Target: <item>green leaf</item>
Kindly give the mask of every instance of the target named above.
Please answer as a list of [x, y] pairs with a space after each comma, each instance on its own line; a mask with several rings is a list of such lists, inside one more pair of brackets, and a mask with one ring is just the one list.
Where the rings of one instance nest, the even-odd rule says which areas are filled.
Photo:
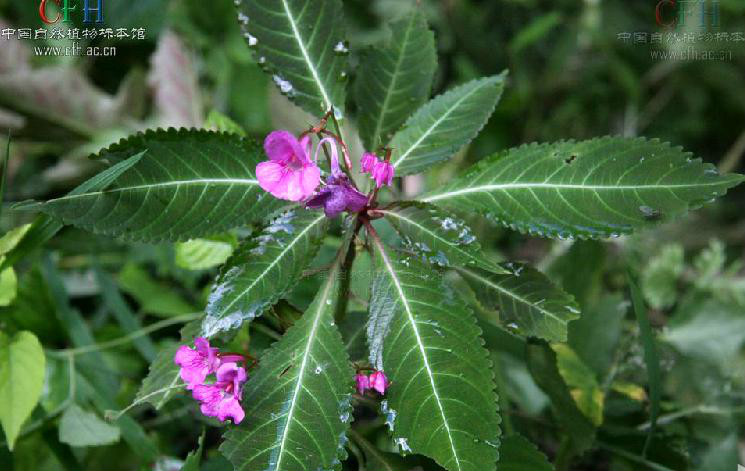
[[651, 327], [641, 291], [636, 284], [631, 273], [628, 271], [627, 276], [634, 310], [639, 328], [640, 336], [644, 352], [644, 359], [647, 370], [648, 381], [649, 385], [650, 409], [650, 421], [651, 425], [649, 429], [642, 454], [645, 458], [653, 437], [660, 409], [660, 405], [662, 385], [659, 356], [657, 352], [656, 341], [653, 333]]
[[592, 423], [579, 409], [558, 369], [556, 354], [547, 344], [541, 343], [529, 343], [527, 349], [527, 363], [531, 374], [538, 385], [549, 397], [554, 415], [558, 423], [570, 441], [570, 446], [574, 453], [581, 454], [593, 445], [596, 429]]
[[474, 268], [462, 269], [457, 270], [474, 290], [479, 301], [486, 307], [499, 310], [501, 323], [524, 335], [542, 338], [546, 340], [564, 342], [567, 338], [568, 323], [579, 318], [580, 311], [573, 297], [554, 285], [547, 277], [537, 270], [527, 265], [509, 263], [502, 266], [511, 270], [510, 274], [504, 275], [496, 274]]
[[[91, 330], [79, 312], [71, 306], [61, 276], [50, 255], [46, 253], [43, 260], [43, 271], [49, 284], [50, 298], [54, 303], [57, 318], [75, 347], [79, 348], [94, 345], [95, 341]], [[86, 381], [90, 383], [89, 394], [99, 412], [117, 408], [116, 393], [119, 384], [114, 376], [100, 366], [106, 364], [103, 355], [97, 351], [92, 351], [82, 358], [88, 366], [80, 365], [81, 361], [76, 362], [81, 366], [79, 373]], [[146, 460], [154, 461], [158, 455], [157, 447], [147, 436], [141, 426], [133, 419], [127, 416], [118, 418], [117, 423], [121, 431], [122, 436], [132, 450], [136, 450], [139, 456]]]
[[358, 120], [359, 132], [366, 149], [374, 149], [389, 142], [393, 135], [409, 116], [413, 110], [424, 104], [429, 96], [437, 63], [434, 34], [429, 30], [426, 19], [420, 8], [415, 8], [407, 17], [390, 25], [392, 35], [389, 41], [385, 44], [374, 47], [362, 55], [356, 81], [356, 96], [360, 114]]
[[411, 471], [421, 468], [397, 454], [383, 451], [371, 443], [352, 427], [349, 431], [350, 436], [363, 452], [365, 460], [364, 467], [360, 466], [360, 469], [372, 471]]
[[169, 317], [197, 311], [197, 309], [185, 301], [172, 287], [153, 279], [145, 269], [129, 261], [125, 264], [118, 276], [119, 285], [123, 291], [132, 296], [141, 305], [141, 310], [147, 313], [163, 317]]
[[512, 435], [503, 438], [500, 447], [500, 458], [498, 464], [498, 471], [553, 471], [554, 468], [543, 453], [537, 449], [535, 445], [521, 435]]
[[216, 110], [212, 110], [208, 115], [205, 124], [205, 128], [227, 133], [231, 134], [235, 134], [242, 137], [246, 137], [246, 133], [244, 129], [229, 117]]
[[65, 411], [60, 421], [59, 428], [59, 438], [60, 442], [77, 447], [99, 446], [106, 445], [119, 441], [120, 437], [120, 431], [118, 427], [109, 424], [100, 419], [95, 413], [86, 411], [82, 409], [76, 404], [72, 404]]
[[341, 0], [244, 0], [238, 4], [239, 20], [249, 45], [254, 48], [258, 61], [272, 77], [280, 91], [305, 110], [316, 117], [332, 108], [340, 111], [344, 109], [346, 55], [348, 51], [345, 43], [344, 30], [343, 6]]
[[558, 370], [567, 386], [571, 395], [580, 411], [596, 426], [601, 426], [603, 419], [604, 395], [596, 379], [593, 371], [589, 369], [569, 346], [562, 344], [550, 344], [556, 355]]
[[[98, 283], [100, 287], [104, 304], [114, 316], [119, 324], [125, 332], [135, 332], [142, 329], [142, 324], [132, 311], [127, 303], [120, 293], [113, 279], [99, 267], [95, 267], [94, 272]], [[133, 340], [133, 345], [146, 360], [152, 361], [156, 355], [156, 347], [148, 336], [144, 336]]]
[[420, 108], [406, 121], [405, 125], [394, 137], [390, 144], [393, 149], [392, 163], [396, 169], [396, 176], [418, 173], [429, 168], [432, 164], [449, 158], [474, 138], [484, 126], [493, 112], [504, 88], [506, 73], [476, 80], [457, 87], [435, 98]]
[[683, 247], [679, 244], [670, 244], [663, 247], [660, 253], [651, 259], [642, 273], [641, 287], [645, 298], [655, 309], [664, 309], [673, 306], [677, 299], [677, 283], [685, 268]]
[[213, 268], [221, 265], [227, 261], [232, 254], [238, 242], [235, 236], [229, 233], [223, 235], [200, 239], [195, 239], [185, 242], [177, 244], [175, 248], [175, 262], [177, 266], [189, 270], [203, 270]]
[[365, 341], [365, 335], [367, 320], [367, 313], [353, 311], [347, 313], [339, 326], [345, 345], [345, 349], [352, 362], [358, 362], [366, 360], [368, 354], [368, 350]]
[[742, 313], [742, 309], [736, 306], [725, 304], [713, 299], [707, 299], [700, 302], [695, 302], [676, 313], [660, 338], [670, 344], [683, 354], [693, 357], [707, 364], [731, 371], [735, 366], [741, 347], [745, 341], [745, 317]]
[[604, 378], [612, 367], [623, 329], [623, 322], [628, 309], [627, 302], [619, 294], [605, 295], [583, 307], [582, 317], [569, 325], [568, 344], [587, 366], [591, 368], [599, 378]]
[[522, 232], [551, 237], [584, 237], [595, 238], [626, 234], [659, 221], [679, 216], [713, 198], [724, 195], [726, 190], [742, 182], [743, 176], [732, 174], [720, 175], [712, 165], [703, 163], [681, 150], [655, 140], [606, 137], [581, 142], [566, 141], [550, 144], [530, 144], [498, 153], [478, 163], [460, 177], [425, 197], [424, 201], [468, 211], [478, 210], [492, 219]]
[[245, 321], [255, 318], [293, 287], [314, 257], [320, 245], [328, 220], [323, 213], [297, 209], [284, 212], [263, 229], [261, 234], [244, 243], [224, 266], [209, 296], [203, 328], [204, 335], [210, 337], [221, 331], [230, 330], [238, 327]]
[[392, 382], [382, 406], [395, 442], [402, 451], [426, 455], [450, 471], [482, 471], [495, 469], [499, 436], [499, 423], [494, 381], [490, 362], [473, 315], [448, 287], [433, 268], [415, 259], [402, 259], [386, 251], [379, 239], [373, 237], [380, 270], [372, 286], [368, 332], [371, 362], [374, 367], [385, 372]]
[[[43, 214], [36, 217], [30, 228], [26, 230], [22, 239], [16, 242], [16, 246], [8, 253], [4, 262], [0, 263], [0, 269], [10, 266], [40, 247], [54, 236], [63, 226], [62, 222]], [[146, 151], [142, 152], [120, 161], [88, 180], [71, 191], [68, 195], [76, 195], [88, 192], [103, 190], [126, 171], [139, 162]], [[34, 202], [31, 207], [37, 207], [39, 203]]]
[[134, 165], [105, 188], [74, 193], [42, 203], [41, 210], [70, 224], [98, 233], [130, 240], [151, 241], [176, 241], [213, 234], [260, 219], [269, 211], [279, 207], [280, 202], [260, 188], [254, 174], [255, 167], [263, 158], [263, 152], [257, 143], [236, 136], [200, 130], [180, 130], [168, 129], [134, 135], [101, 152], [100, 158], [118, 161], [147, 148], [147, 153]]
[[202, 458], [205, 433], [204, 429], [198, 441], [198, 445], [197, 449], [189, 453], [186, 458], [181, 468], [181, 471], [200, 471], [200, 462]]
[[38, 402], [41, 395], [43, 385], [45, 368], [45, 358], [43, 350], [38, 340], [32, 333], [25, 331], [19, 332], [12, 338], [0, 330], [0, 421], [11, 452], [22, 425], [29, 416]]
[[0, 306], [8, 306], [16, 299], [18, 283], [14, 268], [10, 267], [0, 271]]
[[420, 255], [431, 263], [441, 266], [474, 266], [500, 273], [508, 273], [507, 271], [488, 260], [481, 250], [480, 245], [468, 226], [461, 220], [431, 205], [419, 203], [405, 203], [386, 209], [375, 210], [385, 216], [387, 221], [391, 223], [404, 241], [406, 248]]
[[339, 271], [345, 253], [342, 249], [314, 301], [301, 318], [261, 358], [257, 372], [246, 385], [243, 399], [246, 415], [244, 424], [228, 432], [220, 450], [234, 465], [237, 471], [265, 470], [270, 471], [331, 469], [339, 463], [339, 453], [343, 450], [348, 426], [351, 419], [351, 400], [354, 372], [350, 365], [341, 336], [334, 322]]
[[8, 134], [5, 155], [2, 162], [2, 171], [0, 177], [0, 217], [2, 214], [5, 188], [7, 177], [8, 162], [10, 157], [11, 133], [8, 129]]
[[24, 237], [33, 224], [26, 224], [12, 229], [5, 233], [0, 239], [0, 256], [3, 256], [14, 249]]

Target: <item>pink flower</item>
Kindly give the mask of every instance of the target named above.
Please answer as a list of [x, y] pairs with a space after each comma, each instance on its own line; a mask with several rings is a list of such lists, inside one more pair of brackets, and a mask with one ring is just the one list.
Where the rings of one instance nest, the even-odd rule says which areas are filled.
[[208, 374], [214, 373], [220, 365], [220, 360], [217, 354], [219, 349], [210, 346], [208, 341], [205, 338], [199, 337], [194, 340], [195, 349], [183, 345], [179, 347], [174, 357], [174, 362], [181, 367], [180, 372], [180, 376], [187, 384], [187, 389], [192, 389], [197, 385], [202, 384], [205, 380]]
[[383, 184], [390, 185], [394, 176], [395, 170], [393, 166], [388, 162], [379, 160], [375, 154], [367, 152], [363, 154], [361, 161], [361, 169], [363, 173], [368, 173], [376, 182], [378, 188], [382, 187]]
[[385, 374], [381, 371], [376, 371], [370, 374], [369, 378], [370, 388], [374, 389], [380, 393], [380, 394], [384, 394], [386, 389], [389, 387], [390, 383], [387, 378]]
[[264, 147], [269, 160], [258, 164], [256, 168], [256, 176], [262, 189], [270, 193], [277, 198], [292, 201], [303, 201], [313, 194], [320, 181], [320, 169], [311, 159], [309, 154], [310, 140], [308, 135], [299, 140], [287, 130], [274, 131], [267, 136], [264, 142]]
[[372, 176], [375, 181], [378, 188], [382, 187], [383, 184], [390, 186], [395, 172], [394, 167], [388, 162], [383, 161], [377, 163], [375, 167], [372, 171]]
[[362, 155], [361, 161], [361, 169], [363, 173], [372, 173], [372, 171], [378, 161], [377, 155], [367, 152]]
[[358, 373], [355, 378], [357, 389], [360, 395], [364, 395], [366, 390], [370, 388], [370, 382], [368, 376]]
[[242, 396], [242, 386], [247, 378], [244, 368], [238, 367], [236, 363], [224, 363], [217, 371], [217, 382], [210, 385], [196, 385], [193, 391], [193, 398], [201, 402], [200, 410], [206, 416], [215, 417], [222, 422], [231, 417], [233, 423], [238, 424], [244, 419], [245, 413], [240, 404]]

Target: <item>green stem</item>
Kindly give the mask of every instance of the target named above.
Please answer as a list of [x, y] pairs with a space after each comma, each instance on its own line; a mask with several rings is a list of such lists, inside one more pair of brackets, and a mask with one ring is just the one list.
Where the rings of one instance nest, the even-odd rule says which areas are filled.
[[345, 319], [349, 301], [349, 296], [352, 276], [351, 274], [356, 254], [356, 248], [354, 242], [356, 235], [362, 226], [362, 223], [358, 217], [354, 224], [354, 229], [349, 242], [349, 247], [346, 253], [341, 269], [340, 276], [341, 278], [338, 293], [338, 301], [334, 317], [337, 324], [341, 323]]
[[58, 350], [45, 350], [48, 355], [56, 357], [66, 357], [90, 353], [112, 348], [128, 344], [134, 340], [161, 329], [174, 325], [189, 322], [200, 318], [204, 315], [201, 313], [192, 313], [174, 317], [160, 321], [133, 332], [123, 337], [109, 341], [96, 344], [87, 345], [77, 348]]
[[569, 467], [574, 456], [571, 440], [569, 437], [564, 437], [561, 442], [554, 464], [555, 471], [565, 471], [569, 470]]
[[[386, 464], [386, 460], [379, 450], [374, 446], [358, 432], [354, 428], [350, 428], [348, 432], [350, 439], [362, 449], [366, 459], [368, 455], [376, 456], [379, 463]], [[369, 470], [372, 471], [385, 471], [392, 470], [392, 468], [387, 466], [387, 470]], [[360, 463], [360, 470], [364, 470], [368, 467], [364, 467]]]
[[628, 460], [645, 466], [656, 471], [673, 471], [671, 469], [642, 457], [629, 452], [620, 448], [601, 442], [596, 442], [599, 448], [600, 448], [615, 454]]

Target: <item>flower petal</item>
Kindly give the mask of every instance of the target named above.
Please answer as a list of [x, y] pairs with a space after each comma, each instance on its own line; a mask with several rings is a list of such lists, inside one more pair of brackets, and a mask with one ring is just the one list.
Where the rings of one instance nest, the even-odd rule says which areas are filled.
[[227, 396], [221, 400], [217, 406], [217, 417], [220, 421], [224, 421], [228, 418], [231, 418], [234, 424], [238, 424], [245, 418], [245, 414], [238, 400], [232, 396]]
[[296, 137], [288, 131], [284, 130], [272, 131], [265, 139], [264, 144], [265, 152], [271, 161], [288, 163], [295, 158], [302, 160], [307, 160], [305, 153], [302, 149]]
[[279, 163], [269, 161], [260, 163], [256, 166], [256, 174], [260, 187], [274, 196], [281, 199], [286, 199], [288, 181], [287, 177], [291, 175], [287, 167]]

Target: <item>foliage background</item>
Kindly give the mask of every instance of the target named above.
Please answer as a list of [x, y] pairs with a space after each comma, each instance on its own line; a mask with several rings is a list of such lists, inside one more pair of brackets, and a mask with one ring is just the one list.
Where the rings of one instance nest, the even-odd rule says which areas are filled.
[[[553, 241], [529, 237], [472, 221], [483, 245], [497, 258], [533, 262], [579, 300], [583, 319], [571, 324], [569, 345], [586, 369], [572, 385], [571, 374], [561, 374], [571, 389], [585, 391], [592, 399], [578, 402], [583, 413], [602, 422], [591, 450], [581, 455], [571, 469], [684, 469], [731, 470], [744, 461], [743, 420], [745, 409], [742, 344], [745, 339], [745, 220], [742, 209], [745, 190], [737, 187], [724, 199], [683, 219], [637, 235], [600, 243]], [[425, 177], [409, 177], [402, 192], [438, 186], [466, 164], [498, 150], [526, 142], [589, 138], [605, 134], [656, 137], [681, 146], [723, 169], [744, 172], [745, 134], [745, 43], [726, 43], [733, 61], [653, 61], [648, 45], [619, 42], [618, 32], [657, 32], [652, 1], [441, 0], [421, 2], [437, 38], [439, 64], [434, 93], [470, 79], [510, 69], [509, 87], [486, 129], [467, 150]], [[40, 58], [22, 49], [30, 43], [0, 41], [0, 128], [11, 128], [13, 136], [5, 201], [62, 195], [98, 170], [86, 156], [139, 129], [161, 126], [200, 126], [211, 109], [225, 113], [258, 139], [276, 127], [300, 130], [312, 121], [282, 98], [252, 58], [239, 29], [231, 0], [141, 0], [134, 2], [107, 1], [107, 26], [147, 28], [148, 41], [97, 40], [98, 45], [116, 45], [116, 58]], [[67, 227], [41, 250], [16, 265], [17, 295], [8, 279], [2, 283], [0, 325], [4, 332], [33, 331], [49, 353], [43, 400], [25, 426], [13, 454], [0, 448], [1, 469], [134, 469], [158, 463], [159, 469], [175, 469], [196, 444], [204, 423], [189, 399], [176, 400], [158, 413], [141, 406], [130, 412], [145, 434], [141, 448], [122, 442], [96, 447], [72, 447], [65, 441], [57, 412], [70, 401], [67, 350], [71, 347], [69, 311], [79, 312], [98, 343], [120, 338], [141, 326], [175, 318], [171, 326], [102, 353], [76, 355], [73, 400], [102, 416], [107, 409], [121, 409], [132, 401], [154, 352], [176, 341], [181, 320], [202, 309], [214, 269], [195, 269], [194, 255], [182, 247], [119, 243]], [[498, 315], [485, 309], [480, 314], [495, 361], [504, 431], [519, 431], [551, 458], [561, 454], [560, 430], [573, 427], [560, 410], [552, 410], [550, 388], [541, 383], [524, 341], [488, 323]], [[629, 301], [625, 272], [627, 265], [638, 274], [660, 349], [663, 389], [660, 431], [647, 458], [640, 458], [649, 407], [641, 342]], [[352, 51], [385, 36], [384, 21], [400, 16], [412, 3], [394, 0], [345, 0], [345, 11]], [[13, 27], [40, 27], [36, 6], [28, 2], [0, 1], [0, 17]], [[721, 31], [745, 31], [745, 2], [721, 0]], [[216, 450], [218, 435], [212, 427], [206, 434], [203, 470], [226, 467]], [[392, 451], [380, 422], [367, 416], [360, 422], [369, 439]], [[306, 307], [316, 287], [310, 282], [301, 284], [292, 297], [293, 305]], [[23, 214], [3, 211], [1, 232], [28, 221]], [[239, 338], [235, 342], [258, 352], [270, 340]], [[573, 356], [557, 350], [556, 355], [569, 363]], [[354, 452], [346, 467], [356, 470]], [[228, 252], [233, 241], [219, 241]]]

